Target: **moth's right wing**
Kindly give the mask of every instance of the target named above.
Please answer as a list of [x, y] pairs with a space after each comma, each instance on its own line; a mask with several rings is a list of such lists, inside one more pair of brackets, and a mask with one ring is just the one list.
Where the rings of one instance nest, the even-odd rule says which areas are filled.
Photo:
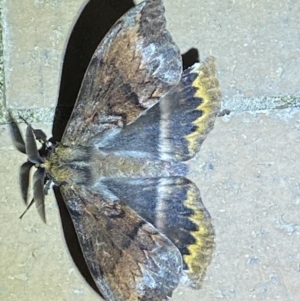
[[163, 96], [157, 104], [144, 113], [134, 122], [125, 127], [121, 132], [116, 135], [95, 141], [96, 146], [103, 148], [148, 156], [168, 161], [176, 160], [179, 161], [186, 161], [192, 158], [200, 149], [202, 143], [208, 134], [212, 129], [221, 105], [221, 95], [214, 58], [210, 57], [200, 64], [196, 64], [184, 71], [179, 83]]
[[106, 300], [113, 301], [158, 301], [167, 300], [179, 283], [182, 266], [182, 258], [178, 250], [167, 237], [159, 232], [130, 208], [112, 196], [102, 195], [84, 187], [69, 186], [63, 185], [60, 189], [74, 224], [85, 259], [96, 284]]
[[100, 136], [106, 134], [112, 130], [120, 128], [133, 121], [146, 109], [152, 106], [173, 86], [179, 82], [182, 71], [182, 62], [180, 52], [166, 28], [166, 21], [164, 15], [164, 8], [161, 0], [149, 0], [141, 3], [130, 10], [122, 17], [114, 25], [97, 48], [86, 71], [74, 109], [62, 139], [62, 143], [66, 145], [80, 144], [85, 145], [96, 135]]

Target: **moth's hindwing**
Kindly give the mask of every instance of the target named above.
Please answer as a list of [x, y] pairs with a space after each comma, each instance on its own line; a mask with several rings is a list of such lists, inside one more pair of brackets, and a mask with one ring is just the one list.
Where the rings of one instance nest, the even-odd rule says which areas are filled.
[[213, 127], [215, 119], [220, 108], [221, 95], [217, 78], [214, 58], [210, 57], [203, 64], [196, 64], [189, 69], [185, 70], [179, 83], [160, 99], [159, 103], [148, 110], [133, 123], [125, 127], [120, 133], [107, 139], [100, 139], [96, 142], [97, 146], [113, 150], [144, 153], [153, 157], [168, 161], [186, 161], [193, 157], [199, 150], [202, 143], [207, 135]]
[[106, 187], [146, 220], [155, 226], [159, 231], [167, 236], [176, 246], [180, 251], [184, 260], [184, 276], [182, 280], [194, 288], [199, 288], [205, 275], [206, 269], [211, 260], [214, 247], [214, 232], [209, 214], [202, 202], [198, 188], [190, 180], [180, 177], [169, 177], [171, 178], [148, 179], [108, 179], [103, 181]]
[[179, 251], [167, 237], [159, 232], [130, 208], [116, 198], [101, 195], [97, 192], [80, 186], [62, 185], [61, 191], [74, 224], [84, 256], [90, 271], [105, 300], [117, 301], [156, 301], [167, 300], [179, 283], [182, 266], [182, 259]]
[[221, 106], [221, 93], [216, 71], [215, 60], [213, 57], [208, 57], [202, 65], [196, 65], [190, 69], [189, 76], [195, 77], [192, 83], [193, 90], [195, 88], [194, 98], [199, 100], [199, 105], [195, 108], [194, 115], [197, 111], [199, 116], [195, 117], [190, 116], [190, 120], [192, 125], [188, 134], [183, 137], [187, 142], [187, 150], [186, 155], [183, 160], [191, 159], [199, 150], [202, 143], [209, 132], [213, 129], [214, 123]]
[[84, 77], [74, 109], [62, 139], [62, 143], [66, 145], [80, 144], [85, 145], [96, 135], [100, 137], [107, 134], [114, 129], [120, 128], [133, 121], [146, 109], [153, 105], [173, 86], [179, 82], [182, 71], [181, 53], [166, 29], [166, 23], [164, 15], [164, 8], [161, 0], [150, 0], [141, 3], [129, 11], [119, 20], [114, 25], [95, 51]]

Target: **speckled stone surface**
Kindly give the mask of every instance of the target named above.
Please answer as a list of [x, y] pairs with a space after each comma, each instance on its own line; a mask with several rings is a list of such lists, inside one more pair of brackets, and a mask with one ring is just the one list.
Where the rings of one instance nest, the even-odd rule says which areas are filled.
[[[210, 55], [217, 57], [219, 74], [223, 95], [223, 106], [228, 107], [233, 111], [230, 115], [218, 118], [215, 127], [203, 145], [199, 154], [192, 160], [190, 178], [199, 186], [204, 203], [211, 214], [216, 233], [216, 249], [202, 289], [197, 291], [179, 287], [172, 300], [182, 301], [215, 300], [286, 300], [299, 301], [300, 257], [300, 197], [299, 174], [300, 111], [299, 107], [300, 79], [298, 75], [300, 64], [300, 1], [235, 1], [165, 0], [168, 27], [183, 53], [193, 47], [198, 49], [201, 60]], [[53, 193], [47, 198], [47, 225], [41, 222], [33, 207], [22, 220], [17, 219], [26, 207], [22, 202], [18, 184], [18, 169], [27, 158], [14, 149], [6, 125], [0, 125], [0, 207], [0, 300], [11, 301], [82, 301], [101, 300], [79, 272], [70, 255], [74, 256], [77, 266], [76, 248], [61, 205], [55, 201]], [[71, 30], [85, 4], [83, 0], [5, 0], [3, 6], [3, 33], [6, 98], [7, 106], [16, 114], [23, 112], [28, 121], [40, 121], [33, 126], [44, 129], [51, 136], [51, 122], [59, 93], [60, 77], [65, 50]], [[106, 8], [112, 8], [120, 14], [119, 0], [110, 0]], [[91, 0], [90, 3], [102, 5], [105, 0]], [[78, 49], [85, 49], [80, 40]]]

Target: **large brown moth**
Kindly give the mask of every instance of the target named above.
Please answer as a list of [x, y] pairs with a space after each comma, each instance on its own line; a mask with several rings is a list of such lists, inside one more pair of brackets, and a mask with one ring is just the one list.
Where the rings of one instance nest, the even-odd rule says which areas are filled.
[[[113, 301], [138, 300], [160, 301], [168, 299], [181, 281], [195, 288], [199, 288], [211, 259], [214, 245], [214, 232], [209, 214], [203, 205], [198, 188], [186, 178], [187, 166], [183, 163], [195, 156], [207, 134], [211, 130], [220, 107], [221, 96], [213, 57], [182, 71], [181, 53], [165, 27], [164, 7], [161, 0], [148, 0], [134, 7], [118, 20], [97, 48], [86, 71], [76, 103], [61, 142], [54, 145], [47, 141], [43, 133], [28, 126], [26, 132], [25, 149], [18, 148], [27, 153], [28, 160], [21, 169], [24, 175], [34, 164], [37, 168], [33, 178], [34, 200], [42, 217], [44, 218], [44, 188], [51, 182], [59, 187], [75, 227], [87, 265], [94, 280], [105, 300]], [[43, 141], [44, 152], [38, 151], [35, 139]], [[21, 186], [29, 185], [25, 179]], [[27, 191], [22, 197], [27, 201]]]

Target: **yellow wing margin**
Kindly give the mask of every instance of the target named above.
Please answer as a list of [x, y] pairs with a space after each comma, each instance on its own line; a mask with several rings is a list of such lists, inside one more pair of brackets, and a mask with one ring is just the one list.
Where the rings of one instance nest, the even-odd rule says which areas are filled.
[[182, 256], [187, 267], [184, 271], [184, 275], [182, 279], [182, 282], [196, 289], [200, 288], [206, 273], [207, 268], [211, 261], [215, 245], [214, 240], [215, 235], [213, 227], [211, 223], [211, 218], [208, 212], [205, 208], [202, 202], [198, 188], [191, 182], [187, 191], [186, 198], [183, 204], [193, 212], [193, 214], [189, 218], [193, 223], [197, 225], [197, 229], [195, 231], [191, 231], [190, 234], [194, 237], [195, 241], [194, 243], [187, 246], [189, 254]]
[[195, 64], [192, 68], [191, 73], [199, 74], [198, 75], [193, 82], [192, 85], [196, 90], [194, 97], [202, 100], [195, 110], [201, 112], [200, 116], [192, 122], [196, 129], [184, 137], [188, 142], [188, 148], [190, 157], [193, 157], [199, 150], [202, 143], [206, 136], [213, 128], [215, 119], [220, 109], [221, 105], [221, 92], [219, 86], [219, 82], [217, 78], [217, 74], [215, 61], [215, 57], [209, 57], [201, 64]]

